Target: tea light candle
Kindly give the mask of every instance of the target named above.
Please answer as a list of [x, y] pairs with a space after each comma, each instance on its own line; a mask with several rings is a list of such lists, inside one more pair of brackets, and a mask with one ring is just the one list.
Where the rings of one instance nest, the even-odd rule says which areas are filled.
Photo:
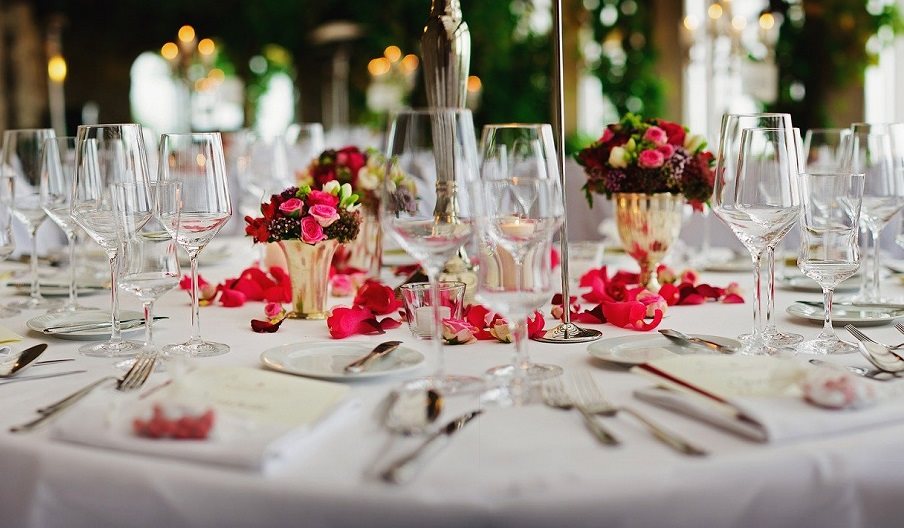
[[523, 220], [517, 217], [512, 217], [510, 220], [500, 224], [500, 228], [504, 234], [512, 237], [523, 238], [529, 237], [535, 232], [535, 224], [529, 220]]
[[[431, 334], [434, 326], [433, 321], [433, 311], [432, 306], [423, 306], [415, 309], [415, 331], [424, 334]], [[441, 319], [448, 319], [451, 315], [451, 309], [447, 306], [440, 306]]]

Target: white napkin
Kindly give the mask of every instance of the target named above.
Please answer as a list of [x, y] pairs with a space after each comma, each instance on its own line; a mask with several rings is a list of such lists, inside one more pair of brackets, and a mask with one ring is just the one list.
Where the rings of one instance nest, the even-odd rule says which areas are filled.
[[[312, 443], [357, 410], [357, 402], [345, 399], [348, 387], [341, 385], [254, 369], [235, 367], [214, 367], [188, 373], [176, 383], [143, 401], [136, 395], [98, 391], [59, 418], [51, 434], [53, 438], [63, 441], [160, 457], [167, 457], [267, 473], [277, 468], [280, 461], [310, 447]], [[150, 439], [134, 435], [132, 423], [136, 417], [147, 418], [155, 401], [169, 407], [182, 404], [200, 409], [212, 407], [216, 414], [216, 423], [210, 437], [204, 440]]]
[[[779, 441], [847, 432], [896, 423], [904, 423], [904, 398], [890, 392], [873, 406], [865, 408], [837, 410], [820, 408], [803, 400], [797, 381], [806, 367], [793, 361], [766, 357], [705, 356], [700, 355], [654, 361], [649, 365], [686, 385], [681, 384], [641, 369], [633, 370], [656, 381], [661, 386], [639, 389], [633, 394], [641, 400], [697, 418], [750, 439], [761, 442]], [[705, 396], [687, 387], [695, 387], [712, 396]], [[879, 382], [863, 380], [864, 383], [874, 383], [880, 388]]]

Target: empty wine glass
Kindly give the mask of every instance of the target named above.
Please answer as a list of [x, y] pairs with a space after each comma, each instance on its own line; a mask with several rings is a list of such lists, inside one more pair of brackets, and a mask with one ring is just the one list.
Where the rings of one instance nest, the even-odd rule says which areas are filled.
[[803, 197], [801, 208], [801, 241], [798, 265], [803, 273], [817, 282], [823, 288], [825, 313], [823, 331], [816, 338], [800, 343], [797, 351], [816, 354], [835, 354], [857, 352], [857, 346], [839, 339], [832, 326], [832, 300], [834, 288], [842, 281], [853, 275], [860, 266], [861, 256], [858, 242], [859, 222], [862, 217], [860, 212], [864, 186], [864, 175], [844, 173], [813, 173], [800, 175], [801, 193]]
[[849, 148], [849, 141], [851, 133], [851, 128], [818, 128], [808, 130], [805, 136], [802, 151], [806, 156], [804, 163], [807, 171], [830, 171], [840, 169], [843, 161], [844, 148]]
[[[288, 147], [283, 136], [263, 137], [253, 133], [250, 138], [243, 170], [239, 171], [239, 187], [242, 193], [238, 200], [239, 211], [242, 217], [249, 216], [254, 217], [261, 215], [261, 204], [269, 201], [272, 196], [295, 184], [296, 179], [290, 164]], [[263, 268], [267, 248], [266, 244], [258, 244], [258, 266]]]
[[[723, 114], [720, 132], [719, 148], [716, 155], [716, 182], [725, 175], [734, 178], [737, 171], [737, 164], [740, 156], [741, 136], [744, 129], [751, 128], [767, 128], [792, 129], [791, 115], [784, 113], [756, 113], [752, 114]], [[764, 257], [767, 279], [762, 285], [764, 289], [760, 294], [760, 299], [765, 298], [765, 304], [760, 311], [764, 314], [763, 333], [767, 336], [770, 346], [781, 347], [793, 345], [803, 340], [801, 335], [779, 330], [773, 321], [775, 294], [775, 245], [780, 241], [776, 240], [772, 245], [768, 246]], [[749, 334], [740, 337], [745, 340]]]
[[715, 182], [713, 201], [713, 210], [731, 229], [751, 254], [754, 270], [754, 322], [752, 334], [744, 342], [743, 352], [753, 354], [774, 351], [774, 346], [765, 333], [762, 318], [762, 275], [761, 264], [767, 251], [781, 240], [794, 224], [800, 209], [798, 147], [797, 134], [791, 129], [777, 128], [750, 128], [742, 130], [740, 153], [735, 174], [718, 173]]
[[43, 148], [46, 140], [56, 137], [53, 129], [23, 129], [4, 131], [2, 153], [0, 157], [0, 168], [4, 179], [13, 179], [8, 204], [14, 216], [24, 224], [31, 240], [30, 271], [31, 284], [29, 298], [14, 302], [9, 305], [16, 309], [44, 309], [56, 307], [59, 303], [46, 299], [41, 295], [38, 274], [38, 252], [36, 232], [47, 216], [41, 205], [40, 186]]
[[[477, 179], [477, 163], [476, 140], [470, 111], [453, 109], [405, 110], [396, 116], [389, 129], [386, 151], [388, 162], [380, 203], [380, 214], [383, 227], [407, 253], [418, 261], [427, 274], [432, 290], [431, 298], [439, 300], [439, 277], [445, 265], [472, 236], [472, 219], [470, 205], [462, 196], [467, 191], [469, 183]], [[439, 303], [433, 303], [433, 340], [437, 364], [435, 373], [422, 381], [427, 385], [453, 392], [472, 382], [473, 378], [446, 375], [444, 371], [441, 310]], [[411, 185], [397, 185], [395, 175], [405, 174]]]
[[191, 338], [183, 344], [165, 346], [163, 350], [166, 355], [189, 357], [202, 357], [223, 354], [231, 350], [227, 344], [206, 341], [201, 338], [199, 315], [198, 273], [197, 268], [198, 256], [232, 215], [232, 207], [228, 187], [222, 144], [219, 133], [194, 133], [190, 134], [165, 134], [161, 137], [159, 159], [159, 182], [164, 183], [176, 181], [181, 182], [181, 188], [176, 190], [176, 197], [172, 200], [161, 200], [158, 206], [160, 219], [164, 227], [182, 248], [188, 253], [190, 261], [192, 286]]
[[[12, 225], [12, 215], [8, 205], [9, 201], [8, 197], [11, 192], [12, 179], [0, 179], [0, 262], [9, 257], [15, 250], [15, 243]], [[0, 318], [12, 317], [19, 314], [20, 310], [0, 305]]]
[[296, 123], [289, 126], [286, 133], [286, 142], [290, 169], [296, 174], [309, 166], [312, 160], [319, 156], [324, 149], [324, 131], [321, 123]]
[[111, 125], [84, 125], [78, 127], [76, 145], [76, 168], [70, 205], [70, 215], [104, 250], [108, 255], [111, 277], [111, 336], [108, 342], [84, 345], [79, 349], [81, 353], [90, 356], [115, 357], [128, 357], [136, 354], [141, 344], [122, 339], [119, 317], [119, 304], [118, 289], [119, 267], [118, 260], [121, 255], [121, 238], [112, 202], [111, 190], [113, 183], [146, 183], [150, 181], [147, 166], [147, 160], [141, 126], [135, 124], [115, 124]]
[[134, 295], [142, 302], [145, 327], [145, 339], [142, 352], [158, 352], [153, 337], [153, 306], [157, 299], [177, 286], [180, 279], [180, 272], [175, 241], [160, 221], [155, 203], [172, 204], [179, 194], [180, 181], [169, 181], [151, 184], [141, 183], [115, 183], [112, 188], [113, 205], [120, 226], [125, 252], [121, 264], [119, 288]]
[[77, 269], [76, 257], [80, 228], [70, 215], [72, 192], [76, 162], [76, 136], [47, 139], [44, 145], [40, 187], [41, 197], [41, 204], [48, 217], [62, 230], [67, 239], [69, 258], [69, 290], [68, 299], [58, 310], [62, 312], [71, 312], [94, 309], [78, 304], [78, 296], [76, 280]]
[[863, 270], [863, 280], [860, 291], [853, 297], [856, 302], [883, 303], [880, 287], [880, 252], [881, 248], [879, 238], [882, 230], [896, 213], [904, 207], [904, 171], [901, 162], [901, 158], [896, 155], [893, 142], [893, 127], [904, 127], [904, 124], [895, 125], [856, 123], [851, 126], [850, 148], [846, 149], [842, 158], [842, 165], [846, 172], [865, 174], [860, 223], [870, 234], [872, 254]]

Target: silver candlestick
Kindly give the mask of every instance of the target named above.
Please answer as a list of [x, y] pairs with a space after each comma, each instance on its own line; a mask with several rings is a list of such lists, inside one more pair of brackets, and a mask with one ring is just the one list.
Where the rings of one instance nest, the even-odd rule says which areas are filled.
[[[565, 218], [560, 229], [561, 266], [562, 284], [563, 322], [545, 333], [543, 337], [536, 338], [537, 341], [552, 343], [580, 343], [598, 340], [603, 334], [597, 330], [581, 328], [571, 322], [570, 311], [569, 273], [568, 264], [569, 260], [567, 232], [567, 218]], [[553, 124], [556, 136], [557, 159], [563, 191], [562, 196], [564, 210], [567, 211], [565, 187], [564, 153], [564, 88], [562, 14], [562, 0], [555, 0], [553, 4], [554, 8], [553, 18], [554, 36], [554, 59], [555, 63], [554, 76], [554, 93], [556, 100]]]

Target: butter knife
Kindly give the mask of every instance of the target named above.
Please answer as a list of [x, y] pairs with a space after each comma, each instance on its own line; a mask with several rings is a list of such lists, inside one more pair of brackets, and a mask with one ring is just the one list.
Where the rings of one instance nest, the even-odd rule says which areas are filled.
[[447, 445], [451, 436], [460, 430], [471, 421], [482, 413], [481, 409], [466, 413], [456, 418], [429, 436], [423, 443], [410, 453], [396, 460], [380, 473], [382, 480], [395, 484], [404, 484], [413, 478], [419, 471], [431, 455], [438, 452]]
[[[69, 333], [110, 328], [112, 326], [111, 322], [100, 322], [98, 323], [90, 323], [62, 325], [44, 328], [42, 332], [45, 334], [50, 334]], [[121, 329], [126, 330], [144, 325], [144, 318], [138, 319], [126, 319], [120, 321]], [[156, 321], [169, 318], [165, 316], [156, 316], [152, 319]]]
[[348, 373], [357, 374], [365, 371], [368, 365], [374, 360], [385, 356], [398, 348], [403, 343], [400, 341], [388, 341], [379, 344], [372, 350], [363, 356], [353, 361], [344, 367], [344, 371]]

